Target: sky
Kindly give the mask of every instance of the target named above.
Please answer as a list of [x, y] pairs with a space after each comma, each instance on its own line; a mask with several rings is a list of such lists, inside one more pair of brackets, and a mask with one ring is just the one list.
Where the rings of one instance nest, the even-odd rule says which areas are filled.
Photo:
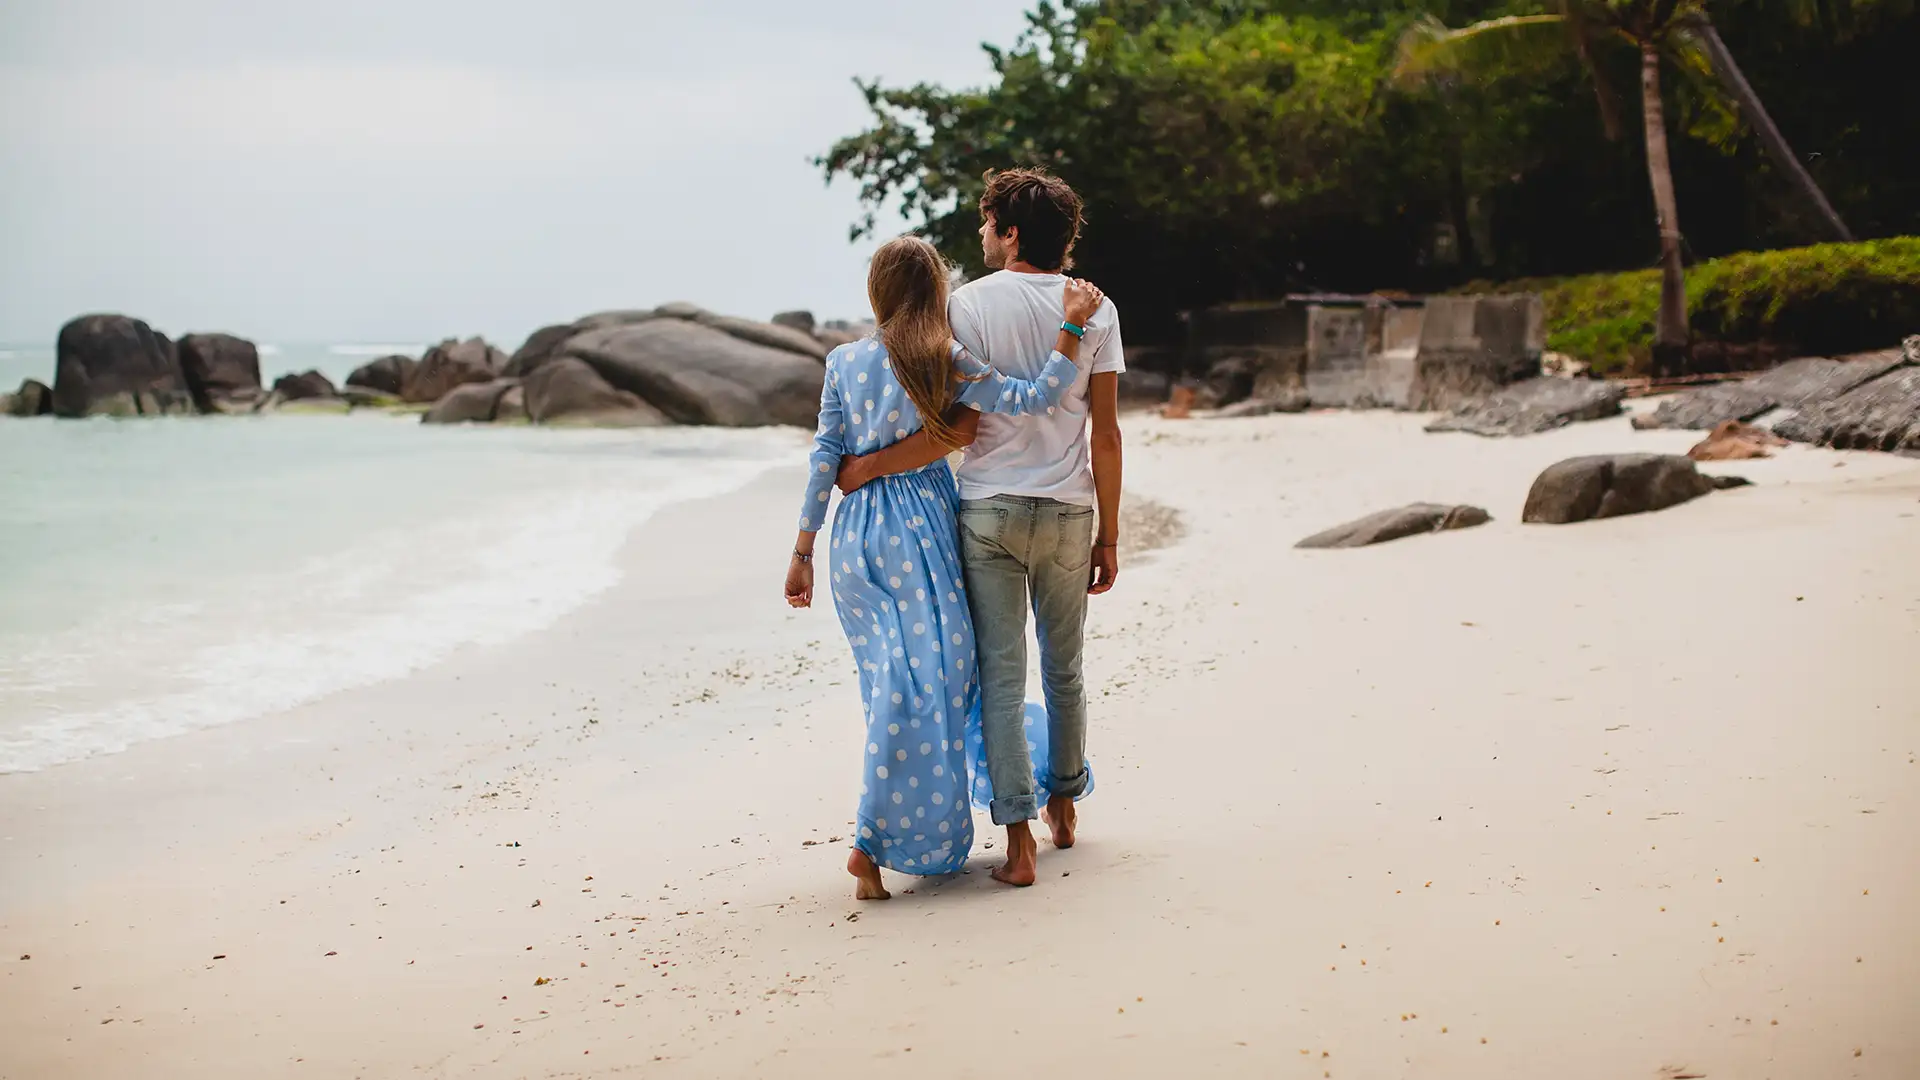
[[[52, 342], [62, 322], [86, 311], [122, 311], [170, 333], [221, 329], [268, 342], [415, 342], [480, 333], [511, 349], [533, 328], [593, 311], [689, 300], [720, 312], [765, 318], [780, 310], [808, 308], [821, 318], [865, 317], [865, 259], [878, 240], [847, 241], [859, 208], [853, 183], [827, 184], [809, 159], [866, 124], [854, 76], [971, 87], [991, 75], [980, 42], [1013, 43], [1032, 0], [688, 0], [7, 0], [0, 4], [0, 342]], [[907, 227], [887, 216], [881, 237]]]

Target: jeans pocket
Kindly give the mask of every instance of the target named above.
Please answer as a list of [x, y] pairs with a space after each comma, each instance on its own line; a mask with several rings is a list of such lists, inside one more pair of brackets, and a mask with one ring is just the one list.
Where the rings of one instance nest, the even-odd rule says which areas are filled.
[[970, 540], [1000, 546], [1008, 512], [1003, 508], [989, 506], [969, 507], [964, 505], [958, 511], [957, 518], [963, 543]]
[[1077, 572], [1085, 569], [1090, 563], [1095, 514], [1093, 507], [1074, 507], [1061, 512], [1057, 517], [1059, 534], [1054, 557], [1055, 564], [1064, 570]]

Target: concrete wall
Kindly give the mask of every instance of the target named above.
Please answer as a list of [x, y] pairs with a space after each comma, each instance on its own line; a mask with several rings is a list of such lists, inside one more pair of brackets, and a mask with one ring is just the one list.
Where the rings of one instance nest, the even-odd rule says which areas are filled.
[[1446, 411], [1469, 399], [1537, 374], [1544, 345], [1544, 317], [1540, 299], [1535, 293], [1492, 296], [1432, 297], [1427, 301], [1406, 408], [1418, 411]]
[[1369, 312], [1363, 308], [1321, 306], [1316, 304], [1307, 308], [1307, 351], [1304, 378], [1306, 395], [1311, 406], [1348, 408], [1368, 404], [1367, 349]]

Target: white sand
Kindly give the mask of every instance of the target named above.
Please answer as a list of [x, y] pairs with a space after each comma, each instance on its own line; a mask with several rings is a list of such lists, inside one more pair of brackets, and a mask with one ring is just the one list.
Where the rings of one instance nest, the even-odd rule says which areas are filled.
[[[939, 885], [890, 876], [894, 901], [857, 905], [841, 868], [861, 737], [850, 660], [828, 605], [791, 615], [777, 596], [800, 462], [734, 497], [666, 512], [638, 536], [623, 585], [552, 631], [286, 714], [36, 774], [0, 777], [0, 1076], [15, 1078], [1006, 1076], [1041, 1070], [1086, 1077], [1915, 1077], [1920, 1060], [1920, 461], [1789, 448], [1778, 460], [1711, 466], [1757, 482], [1657, 515], [1562, 527], [1519, 526], [1518, 509], [1537, 470], [1574, 452], [1685, 448], [1690, 435], [1632, 432], [1619, 420], [1511, 442], [1422, 435], [1419, 417], [1375, 414], [1129, 424], [1129, 486], [1185, 512], [1181, 545], [1125, 567], [1116, 593], [1096, 600], [1089, 663], [1098, 793], [1083, 805], [1083, 844], [1042, 856], [1039, 887], [1007, 891], [987, 879], [998, 852], [977, 847], [972, 873]], [[1479, 502], [1493, 525], [1360, 551], [1294, 552], [1294, 539], [1363, 513], [1414, 500]]]

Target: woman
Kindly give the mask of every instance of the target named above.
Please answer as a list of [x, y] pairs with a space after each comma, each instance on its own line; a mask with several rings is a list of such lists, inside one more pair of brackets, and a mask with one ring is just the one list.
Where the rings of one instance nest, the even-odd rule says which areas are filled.
[[[886, 899], [878, 867], [924, 876], [959, 871], [973, 841], [968, 775], [968, 720], [978, 703], [972, 630], [963, 584], [956, 524], [957, 491], [944, 459], [918, 471], [876, 479], [842, 500], [831, 525], [828, 564], [837, 611], [857, 660], [868, 728], [855, 844], [847, 862], [859, 899]], [[954, 343], [945, 317], [950, 269], [929, 242], [909, 235], [884, 244], [872, 259], [867, 289], [879, 329], [873, 337], [838, 348], [829, 355], [807, 491], [786, 582], [786, 598], [793, 607], [811, 606], [815, 533], [825, 525], [830, 493], [843, 456], [877, 451], [924, 428], [943, 445], [958, 444], [949, 409], [957, 405], [1013, 415], [1053, 408], [1075, 382], [1080, 332], [1103, 299], [1099, 289], [1078, 280], [1065, 285], [1066, 324], [1045, 367], [1034, 381], [1007, 379]]]

